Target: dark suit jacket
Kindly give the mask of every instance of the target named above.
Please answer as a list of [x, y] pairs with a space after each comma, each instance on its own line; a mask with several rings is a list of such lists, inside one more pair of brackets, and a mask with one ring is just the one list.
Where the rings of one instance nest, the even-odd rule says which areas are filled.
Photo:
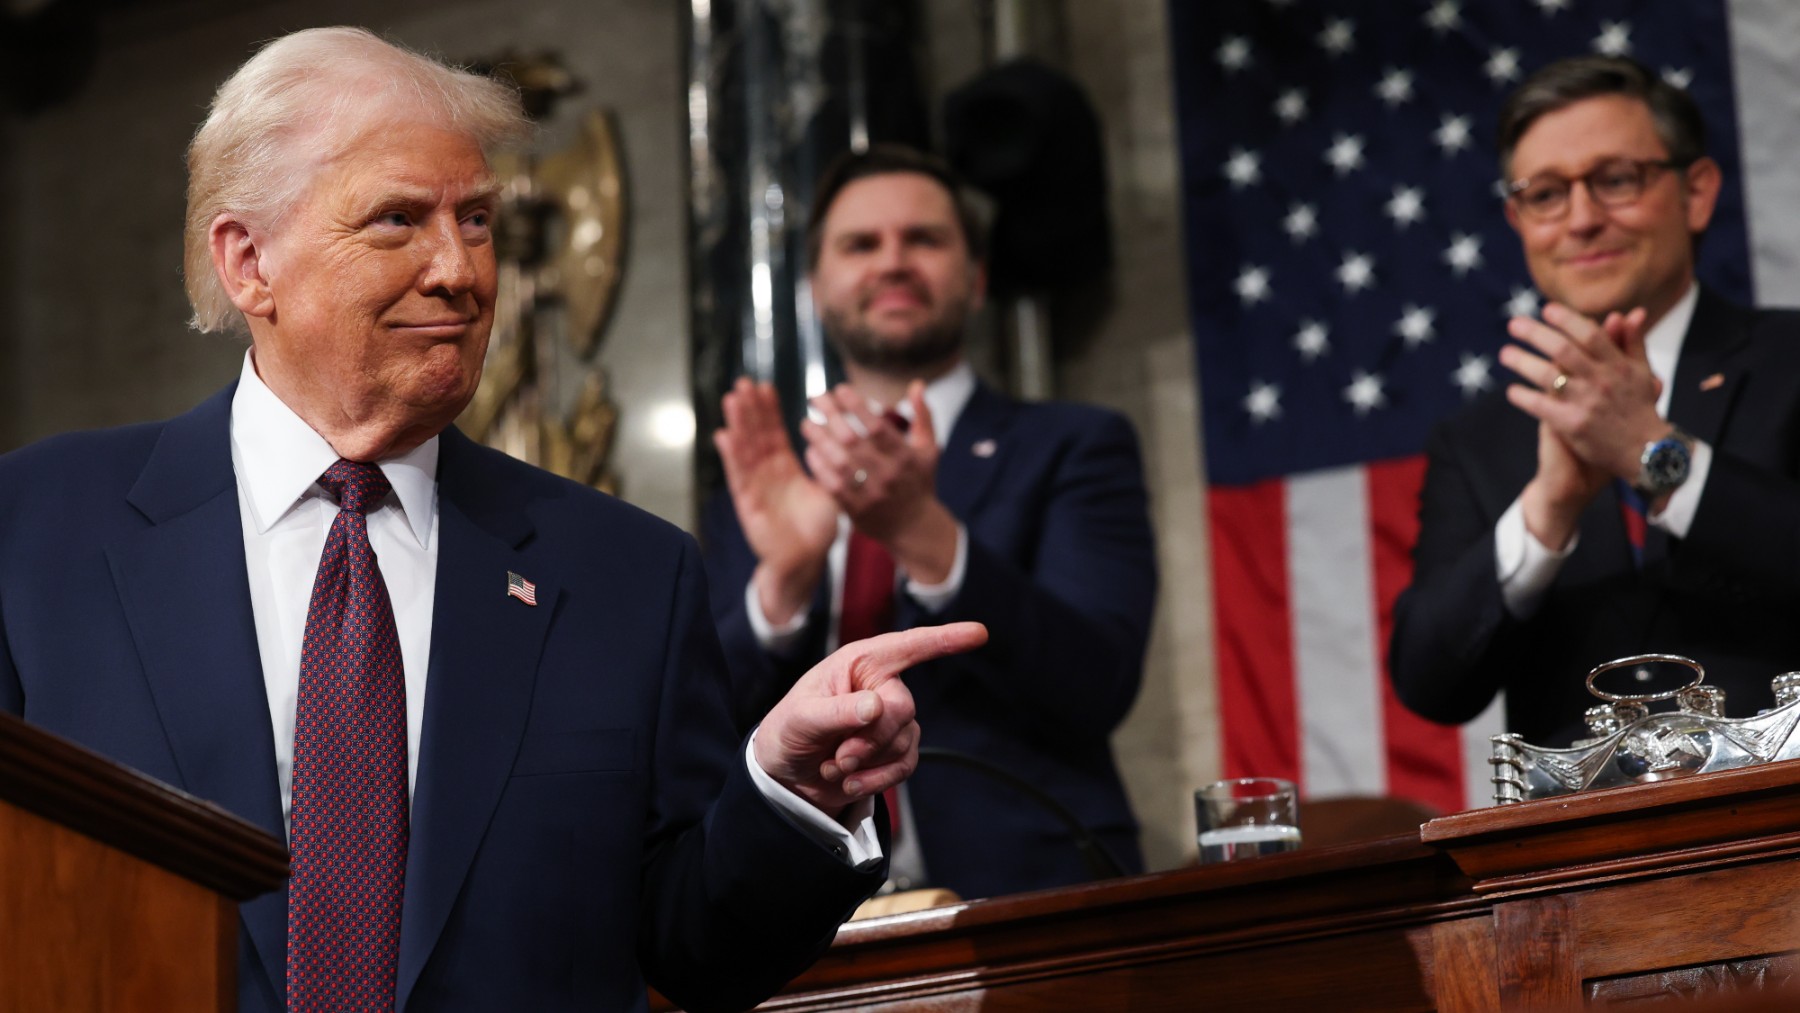
[[1727, 689], [1727, 715], [1744, 717], [1772, 704], [1769, 677], [1800, 665], [1800, 460], [1800, 313], [1744, 310], [1702, 289], [1679, 359], [1669, 412], [1672, 422], [1715, 448], [1708, 482], [1688, 537], [1677, 540], [1652, 527], [1641, 569], [1634, 565], [1613, 486], [1604, 491], [1581, 518], [1580, 540], [1531, 619], [1520, 621], [1506, 613], [1498, 587], [1493, 530], [1500, 515], [1519, 495], [1536, 468], [1536, 422], [1495, 393], [1439, 426], [1430, 438], [1413, 582], [1397, 603], [1389, 665], [1399, 697], [1427, 718], [1449, 723], [1470, 720], [1504, 688], [1509, 729], [1538, 745], [1565, 745], [1583, 732], [1582, 711], [1598, 702], [1584, 688], [1585, 673], [1600, 662], [1645, 652], [1684, 654], [1704, 664], [1708, 682]]
[[[941, 615], [929, 615], [902, 593], [896, 604], [896, 628], [963, 620], [985, 622], [991, 641], [978, 652], [917, 667], [905, 677], [917, 703], [923, 744], [968, 752], [1044, 789], [1081, 819], [1128, 871], [1142, 871], [1136, 826], [1108, 742], [1137, 695], [1155, 593], [1154, 551], [1137, 440], [1127, 420], [1089, 405], [1018, 403], [978, 384], [947, 442], [936, 476], [937, 495], [969, 531], [967, 567], [961, 593]], [[1091, 879], [1062, 823], [1003, 784], [976, 772], [926, 760], [908, 784], [919, 839], [932, 883], [981, 898]], [[824, 652], [830, 589], [822, 586], [813, 606], [805, 646], [792, 657], [773, 657], [758, 645], [745, 613], [745, 590], [755, 563], [727, 496], [708, 505], [703, 534], [714, 608], [743, 721], [752, 721]]]
[[[421, 757], [413, 799], [398, 982], [400, 1010], [642, 1009], [645, 978], [692, 1009], [751, 1005], [804, 966], [882, 872], [857, 873], [799, 834], [755, 792], [727, 713], [722, 669], [694, 544], [682, 533], [626, 505], [478, 446], [451, 429], [441, 439], [439, 557]], [[228, 442], [230, 388], [185, 416], [163, 423], [55, 438], [0, 458], [0, 707], [229, 809], [281, 839], [284, 832]], [[271, 1012], [285, 1005], [286, 891], [244, 904], [239, 1008]], [[536, 608], [505, 595], [508, 570], [537, 582]]]

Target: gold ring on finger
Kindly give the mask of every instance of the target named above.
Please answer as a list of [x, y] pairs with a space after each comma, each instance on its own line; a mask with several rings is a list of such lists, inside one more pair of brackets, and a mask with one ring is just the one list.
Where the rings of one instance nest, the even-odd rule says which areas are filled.
[[1571, 378], [1569, 373], [1563, 372], [1559, 372], [1550, 384], [1551, 393], [1561, 395], [1569, 383]]

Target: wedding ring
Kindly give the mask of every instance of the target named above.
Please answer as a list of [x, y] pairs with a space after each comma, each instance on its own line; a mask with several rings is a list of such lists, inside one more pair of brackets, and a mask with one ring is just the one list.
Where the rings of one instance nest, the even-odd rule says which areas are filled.
[[868, 478], [868, 473], [865, 469], [857, 468], [852, 476], [852, 483], [856, 488], [860, 488], [864, 486]]
[[1570, 380], [1570, 375], [1565, 372], [1559, 372], [1550, 384], [1550, 389], [1553, 394], [1560, 395], [1567, 386]]

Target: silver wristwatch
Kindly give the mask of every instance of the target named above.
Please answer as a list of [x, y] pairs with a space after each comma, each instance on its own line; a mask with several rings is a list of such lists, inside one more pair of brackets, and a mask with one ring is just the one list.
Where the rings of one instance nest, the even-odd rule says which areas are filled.
[[1641, 454], [1639, 472], [1633, 484], [1636, 491], [1647, 500], [1656, 498], [1677, 488], [1688, 478], [1691, 469], [1694, 438], [1678, 428], [1672, 428], [1668, 435], [1646, 444]]

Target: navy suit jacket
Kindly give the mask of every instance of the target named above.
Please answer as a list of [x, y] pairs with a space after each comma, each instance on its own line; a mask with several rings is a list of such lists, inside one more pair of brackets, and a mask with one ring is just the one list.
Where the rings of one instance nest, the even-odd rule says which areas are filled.
[[1536, 745], [1565, 745], [1584, 733], [1583, 711], [1598, 702], [1584, 688], [1585, 673], [1600, 662], [1649, 651], [1689, 656], [1706, 666], [1707, 682], [1727, 689], [1727, 714], [1744, 717], [1772, 704], [1769, 678], [1800, 665], [1800, 471], [1800, 313], [1743, 309], [1703, 289], [1681, 350], [1668, 411], [1671, 421], [1716, 449], [1706, 487], [1688, 536], [1681, 540], [1650, 528], [1641, 568], [1634, 564], [1614, 485], [1605, 489], [1580, 519], [1580, 541], [1530, 619], [1517, 620], [1504, 609], [1496, 573], [1493, 527], [1536, 471], [1537, 422], [1495, 393], [1439, 426], [1430, 437], [1413, 582], [1397, 602], [1389, 665], [1398, 695], [1413, 711], [1445, 723], [1465, 722], [1505, 689], [1508, 727]]
[[[1138, 693], [1156, 586], [1154, 550], [1137, 439], [1125, 418], [1100, 408], [1062, 403], [1017, 403], [978, 384], [945, 446], [936, 475], [936, 494], [969, 531], [967, 567], [961, 592], [942, 614], [931, 615], [902, 593], [896, 603], [896, 629], [967, 619], [986, 623], [991, 640], [977, 652], [916, 667], [904, 677], [917, 703], [923, 744], [968, 752], [1043, 789], [1084, 822], [1128, 872], [1142, 871], [1136, 824], [1110, 751], [1110, 737]], [[1085, 881], [1091, 877], [1065, 827], [1043, 808], [980, 772], [926, 760], [907, 785], [930, 881], [967, 897], [984, 897]], [[790, 657], [773, 657], [756, 642], [745, 611], [745, 591], [755, 564], [727, 495], [708, 504], [703, 535], [716, 622], [725, 648], [742, 722], [752, 721], [824, 652], [830, 589], [822, 586], [812, 606], [805, 645]]]
[[[814, 958], [859, 899], [880, 884], [881, 870], [858, 873], [796, 831], [755, 792], [728, 714], [719, 649], [706, 610], [703, 572], [692, 539], [640, 511], [476, 445], [453, 430], [443, 433], [439, 466], [440, 542], [427, 693], [404, 896], [397, 1004], [399, 1010], [642, 1009], [645, 979], [690, 1009], [741, 1008], [760, 1000]], [[188, 414], [167, 422], [54, 438], [0, 458], [0, 707], [225, 808], [284, 839], [271, 732], [248, 589], [237, 492], [227, 440], [231, 387]], [[286, 890], [244, 904], [239, 1007], [249, 1013], [285, 1006]], [[537, 583], [537, 607], [506, 596], [508, 570]]]

